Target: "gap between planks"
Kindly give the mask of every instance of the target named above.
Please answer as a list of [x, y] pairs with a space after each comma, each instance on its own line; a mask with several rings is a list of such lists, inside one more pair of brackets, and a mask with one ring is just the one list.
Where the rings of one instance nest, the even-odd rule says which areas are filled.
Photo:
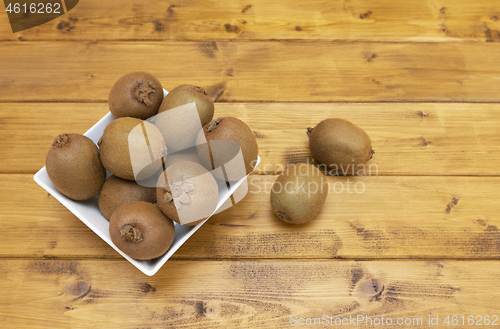
[[[414, 100], [410, 99], [390, 100], [365, 101], [351, 100], [317, 100], [311, 101], [279, 100], [251, 100], [253, 99], [246, 100], [242, 99], [236, 100], [223, 100], [216, 100], [214, 103], [247, 104], [268, 104], [266, 103], [277, 104], [285, 103], [288, 104], [312, 104], [316, 103], [323, 104], [376, 104], [380, 103], [401, 104], [407, 103], [416, 104], [436, 103], [441, 104], [485, 104], [483, 105], [492, 104], [499, 104], [500, 100], [496, 101], [487, 100], [483, 101], [479, 100], [459, 100], [455, 101], [451, 100], [436, 100], [430, 99], [426, 100], [424, 99]], [[6, 104], [13, 103], [11, 104], [28, 103], [42, 103], [47, 104], [51, 103], [58, 104], [107, 104], [108, 100], [44, 100], [42, 99], [38, 100], [34, 99], [26, 100], [0, 100], [0, 104]]]
[[[331, 261], [342, 262], [351, 262], [355, 261], [364, 262], [397, 262], [401, 261], [424, 262], [430, 262], [441, 261], [452, 262], [456, 261], [461, 262], [498, 262], [499, 258], [485, 258], [477, 259], [454, 257], [456, 258], [401, 258], [372, 258], [368, 257], [360, 258], [349, 258], [343, 257], [339, 258], [309, 257], [266, 258], [236, 258], [232, 257], [224, 258], [217, 258], [201, 257], [199, 258], [193, 257], [181, 258], [170, 258], [168, 262], [204, 261], [209, 262], [215, 262], [219, 261], [224, 262], [235, 262], [239, 261], [246, 262], [271, 262], [282, 261], [291, 262], [314, 261], [323, 261], [327, 262]], [[22, 257], [0, 256], [0, 261], [31, 261], [35, 260], [52, 261], [118, 261], [129, 262], [124, 258], [118, 255], [116, 258], [94, 257]]]
[[168, 43], [185, 42], [192, 42], [196, 43], [203, 42], [245, 42], [249, 43], [254, 42], [306, 43], [308, 42], [313, 43], [351, 44], [367, 43], [386, 44], [439, 44], [470, 43], [474, 44], [481, 43], [490, 43], [492, 42], [486, 39], [482, 40], [461, 40], [457, 39], [449, 40], [424, 41], [410, 40], [394, 40], [388, 41], [382, 40], [360, 39], [288, 39], [284, 38], [256, 39], [239, 39], [229, 38], [207, 39], [133, 39], [75, 39], [71, 40], [63, 39], [35, 39], [25, 40], [20, 37], [16, 40], [12, 40], [6, 39], [0, 40], [0, 43], [35, 43], [39, 42], [62, 43], [76, 42], [107, 43], [136, 43], [140, 42], [149, 43], [160, 43], [164, 44]]
[[[384, 174], [380, 174], [376, 175], [376, 177], [500, 177], [500, 174], [480, 174], [480, 175], [462, 174], [437, 175], [431, 174], [417, 174], [413, 175], [409, 174], [392, 174], [386, 173]], [[17, 171], [6, 172], [0, 171], [0, 175], [34, 175], [39, 171], [23, 171], [15, 172]], [[267, 173], [255, 174], [249, 174], [255, 176], [273, 176], [280, 175], [284, 172], [275, 171], [277, 172], [266, 174]], [[375, 177], [375, 176], [368, 176], [336, 175], [325, 175], [331, 177]], [[44, 167], [40, 167], [41, 170]]]

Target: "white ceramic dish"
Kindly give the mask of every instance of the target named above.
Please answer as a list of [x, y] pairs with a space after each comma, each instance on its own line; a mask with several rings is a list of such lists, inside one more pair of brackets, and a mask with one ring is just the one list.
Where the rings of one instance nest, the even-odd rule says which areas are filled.
[[[33, 176], [36, 183], [37, 183], [61, 203], [93, 231], [126, 259], [146, 275], [151, 276], [155, 274], [165, 263], [207, 220], [195, 226], [185, 226], [175, 223], [175, 238], [173, 243], [167, 253], [156, 259], [148, 261], [137, 260], [130, 257], [125, 254], [112, 243], [109, 233], [109, 221], [103, 217], [98, 207], [97, 200], [97, 196], [85, 201], [75, 201], [68, 198], [59, 192], [52, 183], [47, 175], [46, 168], [44, 167]], [[226, 202], [232, 194], [238, 195], [236, 202], [242, 199], [246, 192], [247, 186], [246, 177], [229, 187], [229, 190], [224, 188], [225, 184], [219, 185], [222, 187], [219, 192], [219, 201], [215, 213], [222, 211], [230, 207]], [[108, 113], [84, 134], [96, 143], [101, 136], [105, 128], [114, 118], [111, 113]], [[261, 160], [258, 156], [257, 166]]]

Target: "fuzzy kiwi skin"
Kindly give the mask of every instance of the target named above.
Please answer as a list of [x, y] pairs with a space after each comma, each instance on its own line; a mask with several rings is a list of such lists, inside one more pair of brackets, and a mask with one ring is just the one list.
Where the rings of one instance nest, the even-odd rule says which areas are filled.
[[372, 158], [373, 153], [371, 140], [367, 133], [361, 128], [346, 120], [337, 118], [326, 119], [321, 122], [314, 128], [308, 128], [309, 144], [311, 152], [316, 160], [322, 164], [334, 169], [346, 171], [353, 166], [362, 165]]
[[[258, 156], [258, 145], [254, 134], [250, 128], [242, 121], [233, 117], [220, 117], [203, 127], [202, 131], [198, 134], [196, 142], [198, 153], [205, 167], [211, 170], [219, 167], [229, 162], [236, 154], [232, 147], [228, 147], [224, 155], [220, 157], [212, 164], [213, 159], [211, 155], [212, 153], [211, 140], [224, 140], [233, 141], [237, 143], [241, 149], [245, 166], [245, 174], [248, 175], [255, 167]], [[243, 178], [236, 168], [225, 168], [228, 181], [235, 181]], [[215, 171], [214, 176], [221, 179], [225, 179], [225, 177], [220, 177], [220, 171]], [[204, 143], [205, 139], [207, 143]]]
[[151, 203], [156, 203], [156, 188], [152, 187], [141, 186], [134, 181], [122, 179], [116, 176], [112, 175], [105, 182], [98, 196], [98, 205], [101, 212], [105, 218], [109, 220], [116, 209], [126, 203], [138, 201], [143, 201]]
[[194, 162], [199, 164], [203, 164], [199, 156], [196, 151], [197, 150], [187, 150], [185, 151], [172, 153], [167, 155], [164, 159], [164, 168], [168, 168], [169, 167], [175, 163], [182, 161], [187, 161]]
[[157, 114], [161, 103], [163, 99], [163, 89], [161, 83], [152, 74], [145, 72], [133, 72], [123, 76], [115, 83], [110, 92], [108, 101], [109, 109], [115, 118], [124, 117], [133, 117], [145, 120]]
[[[153, 124], [136, 118], [127, 117], [123, 117], [111, 121], [106, 127], [98, 143], [102, 163], [107, 170], [114, 175], [124, 179], [133, 180], [139, 180], [148, 178], [157, 172], [161, 167], [161, 158], [167, 151], [161, 134]], [[144, 164], [144, 168], [141, 172], [139, 177], [135, 177], [130, 154], [130, 148], [137, 148], [134, 154], [136, 162]], [[129, 145], [129, 139], [131, 131], [138, 132], [137, 138], [131, 139], [138, 143], [134, 145]], [[143, 128], [147, 130], [149, 146], [146, 146], [146, 141], [141, 128], [141, 124], [145, 124]], [[149, 147], [156, 161], [152, 162], [148, 149]]]
[[150, 260], [161, 256], [167, 252], [173, 242], [175, 235], [175, 228], [173, 222], [165, 216], [156, 205], [142, 201], [138, 201], [124, 204], [117, 209], [110, 218], [109, 231], [111, 239], [115, 246], [129, 256], [139, 260]]
[[214, 113], [214, 104], [212, 100], [205, 90], [201, 87], [188, 84], [183, 84], [171, 90], [163, 100], [158, 111], [158, 114], [176, 107], [190, 103], [195, 102], [200, 117], [201, 125], [203, 126], [209, 123], [213, 119]]
[[270, 196], [271, 205], [274, 213], [283, 221], [290, 224], [303, 224], [312, 220], [320, 211], [324, 204], [328, 194], [328, 183], [325, 177], [317, 167], [309, 164], [301, 164], [297, 166], [287, 168], [283, 174], [279, 176], [273, 185]]
[[[188, 161], [181, 161], [173, 164], [167, 168], [159, 178], [157, 184], [157, 204], [161, 211], [169, 218], [175, 222], [183, 225], [192, 226], [196, 225], [202, 222], [215, 211], [218, 201], [218, 185], [214, 178], [207, 169], [200, 164]], [[176, 200], [174, 200], [172, 189], [173, 184], [183, 188], [183, 182], [191, 184], [194, 188], [184, 191], [187, 198], [187, 202], [183, 202], [182, 196], [178, 196]], [[176, 201], [182, 205], [178, 209], [175, 204]], [[180, 214], [183, 219], [182, 224], [180, 218]]]
[[[155, 121], [155, 124], [162, 133], [167, 146], [170, 152], [178, 152], [194, 146], [197, 135], [203, 125], [207, 124], [213, 119], [214, 109], [214, 104], [203, 88], [185, 84], [175, 88], [164, 98]], [[188, 106], [183, 109], [171, 110], [178, 107], [186, 105], [195, 102], [196, 108], [195, 112], [190, 111], [192, 107]]]
[[46, 157], [45, 163], [48, 176], [56, 188], [63, 194], [69, 198], [75, 200], [86, 200], [97, 194], [102, 187], [106, 179], [106, 172], [100, 160], [98, 149], [94, 142], [87, 137], [79, 134], [69, 134], [63, 133], [55, 138]]

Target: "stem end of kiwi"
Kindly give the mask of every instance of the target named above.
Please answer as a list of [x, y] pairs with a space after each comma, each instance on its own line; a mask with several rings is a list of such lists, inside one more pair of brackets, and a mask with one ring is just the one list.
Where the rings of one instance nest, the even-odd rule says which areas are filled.
[[132, 93], [135, 100], [136, 100], [140, 103], [143, 103], [148, 106], [152, 104], [152, 102], [150, 98], [149, 97], [150, 94], [154, 94], [156, 92], [156, 88], [155, 87], [151, 81], [137, 81], [137, 85], [132, 89]]
[[310, 136], [314, 128], [309, 127], [308, 129], [307, 127], [307, 132], [306, 133], [309, 139], [310, 137]]
[[283, 221], [287, 223], [293, 223], [290, 218], [285, 212], [279, 211], [276, 213], [279, 218]]
[[223, 118], [224, 117], [220, 117], [218, 118], [213, 120], [208, 124], [207, 129], [207, 133], [209, 133], [216, 129], [218, 125], [219, 125]]
[[55, 138], [52, 144], [52, 146], [57, 147], [62, 147], [66, 145], [69, 141], [69, 138], [67, 133], [62, 133]]
[[164, 196], [164, 199], [165, 203], [169, 203], [169, 202], [173, 201], [173, 197], [171, 191], [167, 190]]
[[197, 92], [208, 96], [208, 93], [206, 92], [204, 88], [197, 86], [195, 88]]
[[139, 242], [143, 240], [141, 231], [137, 228], [129, 224], [124, 224], [120, 229], [120, 233], [122, 237], [131, 242]]

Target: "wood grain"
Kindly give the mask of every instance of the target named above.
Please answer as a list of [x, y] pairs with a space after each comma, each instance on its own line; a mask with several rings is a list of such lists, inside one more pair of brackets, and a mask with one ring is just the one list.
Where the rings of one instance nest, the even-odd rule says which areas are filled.
[[[280, 222], [271, 210], [269, 193], [276, 176], [254, 175], [249, 178], [249, 192], [243, 200], [232, 208], [214, 216], [175, 253], [174, 258], [198, 258], [209, 259], [232, 258], [347, 258], [352, 259], [363, 258], [380, 259], [421, 258], [444, 259], [455, 258], [474, 259], [500, 259], [500, 218], [498, 213], [500, 177], [329, 177], [330, 192], [324, 207], [315, 220], [307, 224], [293, 226]], [[117, 253], [32, 180], [31, 175], [10, 175], [1, 175], [0, 186], [0, 223], [3, 234], [0, 257], [91, 258], [122, 258]]]
[[0, 15], [0, 40], [192, 40], [258, 40], [281, 39], [391, 41], [397, 42], [406, 41], [417, 42], [498, 41], [500, 26], [498, 5], [494, 2], [486, 0], [471, 1], [463, 0], [401, 1], [383, 0], [374, 2], [366, 0], [346, 1], [330, 1], [312, 0], [305, 3], [283, 0], [267, 1], [263, 0], [241, 1], [203, 1], [197, 0], [170, 2], [149, 0], [129, 0], [117, 2], [104, 2], [97, 0], [82, 1], [67, 15], [38, 27], [14, 34], [10, 32], [7, 14]]
[[[7, 15], [0, 4], [0, 198], [0, 320], [2, 328], [289, 328], [294, 315], [319, 327], [314, 321], [370, 317], [376, 324], [360, 323], [351, 327], [378, 328], [377, 319], [405, 320], [413, 322], [406, 327], [450, 327], [453, 314], [458, 320], [456, 327], [470, 328], [470, 316], [482, 326], [486, 315], [499, 324], [500, 266], [500, 171], [497, 160], [500, 149], [500, 95], [498, 86], [500, 51], [500, 5], [490, 0], [442, 0], [408, 1], [381, 0], [309, 1], [212, 1], [190, 0], [168, 1], [140, 0], [108, 1], [84, 0], [69, 13], [49, 23], [15, 34], [10, 29]], [[248, 123], [258, 140], [262, 162], [249, 178], [249, 193], [238, 205], [212, 218], [185, 243], [154, 277], [147, 277], [117, 253], [56, 200], [33, 181], [33, 173], [42, 167], [51, 140], [62, 132], [83, 133], [108, 112], [107, 97], [116, 79], [131, 71], [148, 71], [158, 77], [168, 91], [184, 82], [204, 87], [216, 102], [216, 116], [235, 116]], [[269, 189], [284, 167], [311, 161], [305, 129], [330, 116], [351, 120], [370, 134], [376, 154], [370, 163], [374, 171], [369, 176], [328, 177], [330, 192], [324, 208], [312, 223], [293, 227], [279, 221], [270, 208]], [[439, 325], [429, 325], [429, 318], [439, 318]]]
[[0, 103], [0, 133], [2, 162], [0, 164], [0, 172], [27, 172], [34, 173], [44, 166], [47, 153], [55, 137], [62, 133], [84, 133], [105, 115], [109, 112], [108, 104], [56, 103]]
[[[500, 104], [410, 103], [341, 103], [337, 104], [315, 103], [216, 103], [215, 117], [233, 116], [241, 119], [249, 125], [256, 136], [262, 161], [253, 174], [269, 174], [280, 173], [288, 165], [304, 163], [315, 163], [310, 153], [306, 129], [329, 117], [339, 117], [351, 121], [366, 130], [373, 142], [373, 147], [376, 153], [366, 169], [367, 173], [384, 175], [500, 175], [500, 170], [496, 158], [490, 155], [500, 153]], [[0, 152], [4, 158], [0, 165], [0, 173], [34, 173], [44, 165], [46, 154], [54, 137], [63, 132], [83, 133], [108, 112], [107, 104], [57, 103], [0, 103]]]
[[[0, 295], [2, 325], [8, 328], [97, 328], [146, 328], [153, 327], [186, 328], [289, 328], [293, 320], [326, 317], [329, 321], [352, 317], [361, 321], [352, 327], [360, 328], [381, 327], [366, 325], [366, 316], [376, 323], [382, 320], [403, 321], [428, 327], [429, 317], [438, 317], [439, 328], [449, 327], [444, 322], [447, 315], [464, 316], [466, 328], [468, 315], [499, 318], [500, 308], [496, 301], [499, 293], [499, 263], [488, 261], [307, 261], [170, 261], [153, 277], [146, 277], [125, 260], [75, 260], [71, 261], [45, 260], [0, 260], [0, 270], [3, 278], [0, 282], [0, 291], [9, 293]], [[374, 279], [379, 286], [378, 293], [362, 295], [359, 288], [366, 284], [372, 284]]]
[[257, 41], [212, 42], [142, 42], [138, 44], [123, 42], [3, 42], [0, 54], [0, 69], [2, 73], [0, 101], [63, 101], [106, 102], [111, 88], [119, 77], [133, 71], [149, 71], [159, 79], [168, 91], [184, 82], [205, 87], [216, 101], [224, 102], [264, 101], [269, 102], [398, 101], [498, 102], [500, 95], [497, 88], [500, 69], [497, 64], [500, 59], [500, 43], [346, 43], [298, 41], [293, 42]]

